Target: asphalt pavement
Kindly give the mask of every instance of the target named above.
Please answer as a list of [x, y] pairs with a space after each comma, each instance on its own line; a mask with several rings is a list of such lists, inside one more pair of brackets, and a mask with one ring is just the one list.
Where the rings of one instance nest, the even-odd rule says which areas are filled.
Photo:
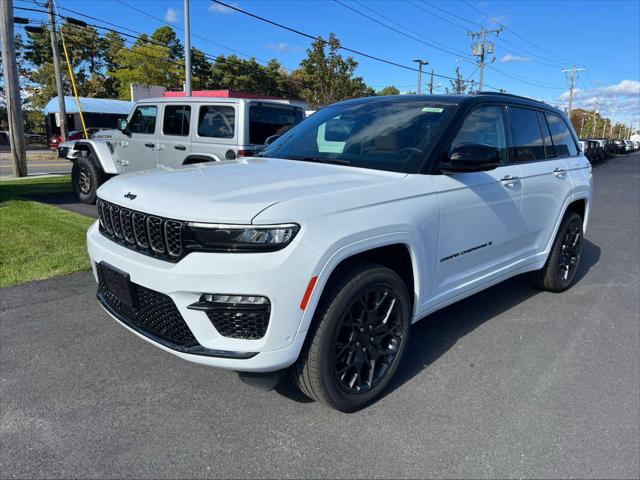
[[0, 290], [0, 477], [135, 477], [158, 478], [211, 477], [404, 477], [490, 478], [521, 477], [636, 478], [640, 477], [640, 153], [611, 159], [595, 167], [595, 201], [577, 285], [563, 294], [542, 293], [530, 287], [525, 277], [514, 278], [432, 315], [414, 326], [409, 346], [396, 378], [381, 401], [359, 412], [345, 415], [306, 401], [285, 381], [275, 392], [260, 392], [240, 382], [234, 373], [189, 364], [150, 345], [120, 327], [95, 304], [95, 282], [89, 272]]

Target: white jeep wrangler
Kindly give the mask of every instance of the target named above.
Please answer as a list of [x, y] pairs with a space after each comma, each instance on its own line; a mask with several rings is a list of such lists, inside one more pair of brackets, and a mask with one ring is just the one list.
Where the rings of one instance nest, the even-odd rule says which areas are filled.
[[113, 175], [141, 170], [234, 159], [243, 156], [252, 156], [264, 146], [265, 140], [271, 136], [280, 134], [305, 119], [305, 110], [284, 100], [277, 100], [195, 97], [170, 97], [139, 100], [126, 121], [122, 120], [119, 130], [100, 131], [91, 138], [64, 143], [58, 147], [58, 156], [69, 159], [73, 162], [72, 179], [74, 190], [82, 203], [95, 203], [97, 188]]
[[98, 285], [98, 300], [105, 310], [129, 330], [166, 351], [193, 362], [242, 372], [245, 379], [275, 382], [276, 373], [288, 367], [303, 394], [346, 412], [357, 409], [378, 398], [400, 364], [412, 323], [441, 308], [513, 276], [531, 271], [535, 285], [555, 293], [568, 289], [578, 277], [584, 236], [591, 205], [592, 177], [590, 164], [577, 147], [578, 139], [563, 113], [543, 103], [505, 94], [479, 94], [475, 96], [421, 96], [373, 97], [342, 102], [322, 109], [266, 147], [257, 157], [121, 176], [106, 183], [98, 192], [99, 220], [88, 231], [88, 250]]

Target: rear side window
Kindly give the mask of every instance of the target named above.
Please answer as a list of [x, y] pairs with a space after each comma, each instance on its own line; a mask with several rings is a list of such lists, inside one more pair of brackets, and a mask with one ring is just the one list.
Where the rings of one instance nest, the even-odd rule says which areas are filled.
[[497, 148], [500, 152], [500, 157], [504, 162], [507, 157], [507, 145], [503, 115], [501, 106], [480, 106], [472, 111], [465, 119], [460, 130], [453, 141], [451, 147], [452, 150], [460, 145], [469, 143], [490, 145]]
[[157, 106], [142, 105], [137, 107], [131, 117], [131, 119], [128, 123], [128, 128], [131, 133], [147, 134], [151, 134], [155, 133], [156, 120], [157, 114]]
[[198, 135], [202, 137], [206, 137], [230, 139], [234, 137], [235, 127], [235, 109], [231, 106], [217, 106], [207, 105], [200, 107], [198, 123]]
[[555, 153], [550, 131], [546, 120], [543, 112], [539, 111], [537, 113], [539, 122], [542, 132], [544, 142], [545, 154], [547, 159], [555, 157]]
[[564, 120], [558, 115], [550, 113], [545, 113], [553, 140], [556, 155], [560, 157], [571, 156], [577, 155], [577, 148], [573, 138]]
[[255, 145], [262, 145], [268, 137], [278, 134], [282, 134], [295, 125], [301, 122], [303, 118], [303, 114], [302, 109], [296, 107], [259, 104], [252, 104], [249, 109], [249, 143]]
[[168, 105], [164, 108], [163, 131], [163, 135], [186, 136], [189, 134], [189, 127], [191, 111], [191, 106], [176, 105], [178, 106]]
[[509, 121], [512, 134], [512, 151], [511, 160], [520, 163], [546, 159], [543, 139], [536, 111], [528, 109], [509, 107]]

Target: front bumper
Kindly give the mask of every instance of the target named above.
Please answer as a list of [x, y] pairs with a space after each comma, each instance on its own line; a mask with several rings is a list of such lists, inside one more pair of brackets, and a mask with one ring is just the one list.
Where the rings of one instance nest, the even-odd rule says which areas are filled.
[[[131, 331], [153, 344], [182, 358], [193, 362], [232, 370], [252, 372], [268, 372], [287, 367], [297, 360], [306, 334], [297, 332], [304, 312], [300, 308], [300, 302], [319, 261], [318, 256], [303, 246], [294, 242], [284, 249], [276, 252], [243, 254], [235, 253], [191, 253], [176, 263], [165, 262], [122, 247], [100, 234], [97, 223], [88, 230], [87, 243], [94, 273], [98, 279], [97, 264], [104, 262], [128, 274], [132, 283], [169, 297], [197, 341], [197, 347], [181, 348], [138, 328], [123, 315], [98, 296], [99, 302], [110, 315]], [[201, 294], [212, 294], [257, 295], [268, 297], [271, 303], [270, 321], [265, 334], [261, 339], [251, 340], [225, 337], [218, 332], [204, 312], [186, 308], [200, 299]]]

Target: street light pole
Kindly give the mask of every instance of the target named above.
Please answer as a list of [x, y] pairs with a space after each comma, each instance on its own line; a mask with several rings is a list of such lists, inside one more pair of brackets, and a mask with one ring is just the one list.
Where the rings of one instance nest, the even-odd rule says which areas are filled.
[[422, 67], [424, 65], [428, 65], [429, 63], [428, 61], [420, 59], [416, 59], [413, 61], [419, 64], [418, 75], [417, 94], [420, 95], [421, 93], [421, 87]]
[[192, 96], [192, 78], [191, 59], [190, 26], [189, 0], [184, 0], [184, 20], [185, 42], [185, 96]]

